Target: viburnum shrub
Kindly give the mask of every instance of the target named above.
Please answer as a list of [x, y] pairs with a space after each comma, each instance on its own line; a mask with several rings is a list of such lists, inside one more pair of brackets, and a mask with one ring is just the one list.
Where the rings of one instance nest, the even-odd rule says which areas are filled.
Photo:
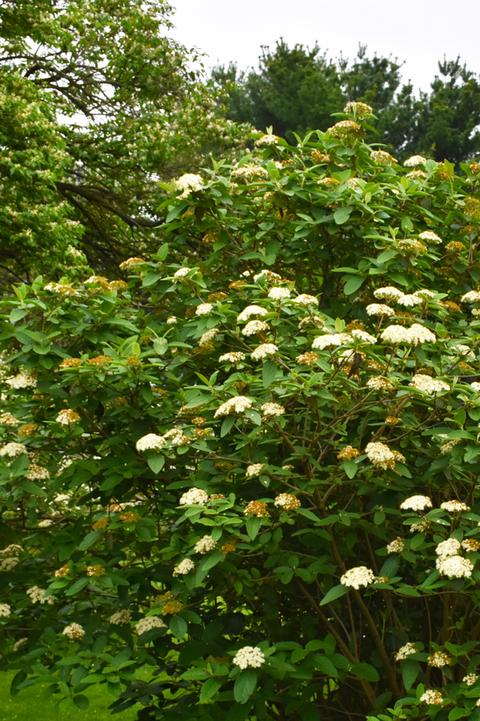
[[1, 446], [2, 542], [0, 553], [2, 664], [17, 670], [13, 690], [47, 678], [52, 692], [86, 708], [88, 686], [103, 682], [114, 695], [113, 712], [141, 702], [141, 719], [257, 720], [480, 719], [478, 590], [480, 537], [475, 491], [479, 472], [480, 375], [478, 358], [480, 315], [476, 246], [480, 214], [474, 163], [457, 177], [450, 166], [413, 158], [404, 170], [389, 156], [362, 143], [362, 121], [350, 117], [292, 147], [270, 135], [260, 137], [257, 150], [235, 167], [219, 164], [208, 174], [183, 176], [165, 190], [164, 243], [154, 256], [122, 262], [120, 280], [90, 274], [80, 255], [72, 254], [72, 272], [60, 280], [38, 278], [3, 301]]

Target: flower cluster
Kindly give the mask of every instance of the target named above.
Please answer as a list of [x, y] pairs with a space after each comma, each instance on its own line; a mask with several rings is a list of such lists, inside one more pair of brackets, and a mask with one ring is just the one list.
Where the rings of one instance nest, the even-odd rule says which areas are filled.
[[260, 518], [264, 517], [268, 517], [269, 514], [266, 502], [255, 500], [251, 500], [247, 505], [244, 510], [244, 514], [247, 516], [254, 516]]
[[62, 425], [69, 425], [77, 422], [80, 420], [80, 416], [77, 412], [72, 409], [67, 408], [63, 409], [57, 414], [56, 419], [57, 422]]
[[202, 555], [212, 550], [216, 547], [217, 543], [210, 535], [205, 535], [197, 541], [194, 547], [194, 552]]
[[127, 609], [121, 609], [110, 616], [108, 620], [110, 624], [115, 625], [124, 625], [129, 623], [131, 619], [131, 612]]
[[23, 444], [15, 442], [9, 442], [0, 449], [0, 457], [16, 458], [24, 453], [27, 453], [27, 448]]
[[420, 392], [431, 395], [450, 390], [450, 386], [444, 381], [436, 379], [424, 374], [415, 374], [411, 380], [410, 385]]
[[432, 503], [431, 499], [427, 496], [421, 495], [414, 495], [404, 500], [400, 505], [400, 509], [405, 510], [422, 511], [428, 508], [432, 508]]
[[173, 576], [177, 576], [186, 575], [194, 568], [194, 562], [190, 559], [186, 558], [174, 566], [173, 572]]
[[252, 478], [257, 476], [261, 474], [261, 473], [265, 467], [265, 463], [254, 463], [256, 464], [251, 464], [247, 467], [246, 472], [246, 477], [248, 478]]
[[275, 506], [284, 510], [289, 511], [298, 509], [301, 505], [300, 500], [290, 493], [285, 492], [277, 495], [274, 500], [274, 504]]
[[442, 651], [435, 651], [427, 657], [427, 664], [432, 667], [437, 668], [442, 668], [451, 664], [452, 663], [452, 659], [450, 655]]
[[54, 597], [47, 594], [47, 591], [37, 586], [29, 587], [26, 592], [30, 599], [32, 603], [46, 604], [50, 605], [54, 603]]
[[399, 648], [395, 655], [395, 660], [400, 661], [405, 660], [409, 656], [413, 654], [417, 653], [416, 644], [412, 642], [408, 642]]
[[257, 320], [251, 320], [246, 324], [242, 330], [242, 335], [247, 336], [255, 335], [263, 332], [269, 330], [269, 325], [265, 321]]
[[404, 343], [412, 345], [417, 345], [423, 343], [436, 343], [436, 337], [434, 333], [419, 323], [414, 323], [411, 327], [406, 327], [398, 325], [391, 325], [386, 327], [381, 334], [381, 338], [385, 343], [398, 344]]
[[82, 640], [85, 635], [85, 630], [79, 623], [73, 623], [68, 625], [63, 629], [62, 634], [69, 638], [71, 640]]
[[203, 179], [197, 174], [189, 173], [184, 174], [174, 181], [175, 188], [180, 191], [182, 191], [179, 197], [182, 198], [188, 197], [192, 192], [200, 191], [203, 187]]
[[265, 656], [259, 647], [245, 646], [237, 651], [233, 659], [232, 663], [243, 670], [247, 668], [260, 668], [265, 662]]
[[269, 343], [264, 343], [255, 348], [251, 354], [251, 358], [256, 361], [265, 359], [276, 354], [278, 350], [277, 344]]
[[375, 581], [375, 575], [372, 570], [365, 566], [359, 566], [348, 569], [340, 578], [340, 583], [345, 586], [353, 588], [357, 590], [361, 587], [365, 587], [371, 584]]
[[148, 616], [139, 620], [135, 625], [135, 630], [138, 636], [140, 636], [152, 630], [166, 628], [166, 624], [157, 616]]
[[208, 502], [209, 498], [208, 494], [202, 489], [196, 487], [192, 487], [187, 491], [183, 493], [179, 500], [179, 505], [184, 505], [188, 506], [193, 505], [204, 505]]
[[381, 442], [371, 442], [366, 445], [365, 452], [368, 458], [373, 465], [383, 470], [391, 469], [394, 468], [397, 462], [404, 462], [405, 458], [401, 453], [395, 450], [391, 450], [387, 445]]
[[285, 413], [285, 409], [282, 405], [272, 402], [267, 402], [262, 404], [260, 408], [263, 418], [267, 419], [281, 416]]
[[240, 414], [251, 408], [253, 404], [252, 400], [244, 396], [236, 396], [229, 399], [219, 406], [215, 412], [214, 416], [215, 418], [220, 417], [227, 416], [233, 413]]

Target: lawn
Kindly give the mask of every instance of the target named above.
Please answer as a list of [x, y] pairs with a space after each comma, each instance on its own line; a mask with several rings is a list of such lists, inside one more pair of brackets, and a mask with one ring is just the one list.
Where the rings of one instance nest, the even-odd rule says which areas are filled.
[[8, 673], [0, 673], [0, 721], [88, 721], [93, 718], [97, 721], [106, 721], [110, 719], [120, 721], [134, 721], [136, 714], [135, 707], [124, 712], [112, 716], [108, 710], [108, 706], [114, 699], [106, 693], [102, 687], [93, 687], [87, 694], [90, 700], [90, 707], [84, 711], [64, 702], [59, 708], [52, 698], [45, 694], [45, 687], [39, 686], [30, 687], [22, 691], [12, 699], [9, 692], [10, 684], [14, 674]]

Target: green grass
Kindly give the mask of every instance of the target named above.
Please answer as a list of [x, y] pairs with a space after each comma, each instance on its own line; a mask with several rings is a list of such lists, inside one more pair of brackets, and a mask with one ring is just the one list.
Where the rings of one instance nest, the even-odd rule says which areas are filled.
[[86, 694], [91, 702], [89, 708], [83, 711], [64, 701], [59, 707], [52, 698], [45, 693], [45, 686], [38, 685], [23, 690], [16, 696], [12, 698], [9, 693], [10, 683], [14, 675], [13, 673], [0, 673], [0, 721], [92, 721], [134, 721], [137, 711], [133, 708], [113, 716], [109, 712], [108, 707], [114, 698], [106, 693], [102, 686], [92, 687]]

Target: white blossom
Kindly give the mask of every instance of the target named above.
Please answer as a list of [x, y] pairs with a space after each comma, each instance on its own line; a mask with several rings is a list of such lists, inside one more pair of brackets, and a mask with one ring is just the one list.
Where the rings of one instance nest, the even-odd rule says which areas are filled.
[[461, 544], [458, 540], [453, 538], [449, 538], [439, 543], [436, 547], [435, 552], [438, 556], [443, 557], [453, 556], [458, 554], [461, 548]]
[[395, 301], [400, 305], [407, 307], [413, 307], [417, 305], [421, 304], [422, 300], [421, 298], [414, 294], [403, 294]]
[[425, 703], [429, 705], [442, 705], [444, 701], [443, 697], [440, 691], [431, 689], [427, 689], [420, 697], [420, 701]]
[[23, 371], [16, 375], [5, 379], [5, 383], [14, 389], [23, 389], [31, 387], [32, 388], [36, 387], [37, 383], [37, 380], [35, 376], [29, 372]]
[[264, 468], [265, 468], [265, 464], [263, 463], [254, 463], [256, 464], [251, 464], [247, 467], [246, 472], [246, 476], [247, 478], [251, 478], [260, 475]]
[[357, 590], [361, 587], [370, 585], [375, 579], [375, 575], [372, 570], [365, 566], [359, 566], [348, 569], [341, 577], [339, 582], [346, 587], [351, 587]]
[[135, 630], [138, 636], [140, 636], [154, 629], [166, 628], [164, 621], [157, 616], [148, 616], [139, 620], [135, 625]]
[[198, 342], [200, 347], [204, 346], [208, 346], [214, 339], [219, 332], [218, 328], [213, 328], [204, 332], [201, 336]]
[[269, 325], [265, 321], [257, 320], [251, 320], [245, 325], [241, 332], [245, 336], [249, 336], [257, 334], [265, 331], [269, 329]]
[[262, 404], [260, 408], [263, 417], [266, 418], [277, 417], [282, 415], [285, 413], [285, 409], [282, 405], [275, 403], [271, 402], [267, 402]]
[[318, 350], [322, 350], [326, 348], [340, 346], [345, 344], [351, 342], [352, 339], [349, 333], [336, 333], [332, 334], [326, 334], [319, 336], [314, 339], [312, 344], [312, 348]]
[[183, 493], [179, 500], [179, 505], [205, 505], [208, 501], [208, 494], [202, 489], [196, 487], [192, 487], [187, 491]]
[[414, 495], [404, 500], [400, 505], [400, 509], [405, 510], [422, 511], [428, 508], [432, 508], [432, 503], [431, 499], [427, 496], [423, 495]]
[[173, 576], [186, 575], [194, 568], [194, 562], [190, 559], [186, 558], [177, 564], [176, 564], [173, 570]]
[[276, 286], [270, 289], [268, 293], [268, 298], [275, 300], [282, 300], [290, 298], [291, 292], [289, 288]]
[[367, 315], [372, 316], [393, 316], [395, 313], [394, 309], [387, 305], [383, 304], [372, 303], [372, 304], [367, 305], [366, 309]]
[[250, 305], [245, 308], [238, 314], [237, 319], [238, 322], [245, 322], [253, 316], [264, 316], [268, 314], [268, 311], [264, 308], [258, 305]]
[[449, 578], [454, 578], [471, 577], [473, 569], [473, 564], [470, 560], [458, 555], [452, 555], [448, 556], [439, 556], [436, 561], [436, 567], [439, 572]]
[[197, 174], [189, 173], [184, 174], [174, 181], [175, 188], [182, 191], [179, 197], [183, 198], [187, 197], [193, 192], [201, 190], [203, 187], [203, 180], [201, 176]]
[[127, 609], [121, 609], [110, 616], [108, 620], [110, 624], [115, 625], [121, 625], [128, 624], [131, 619], [131, 612]]
[[197, 316], [207, 315], [211, 313], [213, 309], [213, 304], [209, 303], [201, 303], [196, 307], [195, 314]]
[[466, 293], [462, 296], [461, 301], [465, 303], [472, 303], [479, 302], [480, 300], [480, 291], [475, 290], [471, 290]]
[[136, 443], [136, 448], [138, 452], [143, 452], [152, 450], [156, 451], [161, 449], [165, 446], [165, 442], [162, 436], [153, 433], [149, 433], [139, 439]]
[[191, 269], [188, 267], [182, 267], [175, 271], [173, 278], [183, 278], [187, 276], [190, 272]]
[[217, 543], [210, 535], [205, 535], [197, 541], [194, 547], [194, 552], [198, 553], [203, 555], [212, 550], [216, 547]]
[[455, 513], [465, 511], [469, 511], [470, 507], [463, 502], [456, 500], [446, 501], [441, 503], [440, 508], [447, 511], [451, 513]]
[[430, 241], [434, 243], [438, 243], [442, 242], [442, 240], [435, 232], [428, 230], [421, 232], [418, 237], [422, 240], [425, 240]]
[[430, 395], [450, 390], [450, 386], [445, 382], [441, 380], [435, 379], [430, 376], [423, 374], [415, 374], [411, 380], [410, 385], [420, 392]]
[[424, 157], [420, 155], [412, 155], [404, 161], [404, 166], [407, 167], [416, 167], [420, 165], [424, 165], [427, 162], [425, 157]]
[[68, 625], [63, 629], [62, 634], [66, 636], [72, 640], [82, 640], [85, 635], [85, 631], [81, 625], [77, 623], [73, 623]]
[[307, 294], [300, 294], [291, 300], [292, 302], [298, 305], [305, 306], [313, 305], [318, 306], [319, 302], [317, 298], [311, 295]]
[[229, 399], [219, 406], [214, 415], [215, 418], [229, 415], [233, 413], [241, 414], [253, 406], [252, 400], [244, 396], [236, 396]]
[[395, 660], [400, 661], [405, 660], [409, 656], [413, 654], [417, 653], [416, 644], [412, 642], [408, 642], [399, 648], [395, 655]]
[[373, 294], [375, 298], [380, 299], [384, 299], [392, 301], [396, 301], [404, 295], [402, 291], [392, 286], [388, 286], [386, 287], [382, 287], [375, 290]]
[[219, 357], [219, 362], [225, 362], [236, 363], [240, 362], [244, 360], [246, 356], [243, 352], [238, 351], [236, 352], [229, 352], [224, 354]]
[[387, 553], [400, 553], [404, 550], [405, 546], [405, 542], [403, 538], [397, 537], [386, 546]]
[[387, 445], [382, 442], [377, 441], [368, 443], [365, 448], [365, 452], [368, 458], [373, 465], [384, 470], [394, 468], [396, 463], [406, 461], [403, 455], [397, 451], [391, 450]]
[[374, 344], [378, 341], [375, 337], [367, 332], [360, 329], [353, 329], [351, 332], [351, 336], [356, 340], [363, 343], [370, 344]]
[[270, 343], [260, 344], [257, 348], [255, 348], [251, 354], [251, 358], [256, 361], [261, 360], [276, 354], [278, 350], [277, 344]]
[[0, 456], [3, 457], [15, 458], [24, 453], [27, 453], [27, 448], [23, 444], [15, 442], [10, 442], [3, 446], [0, 450]]
[[245, 646], [237, 651], [233, 659], [233, 664], [243, 670], [247, 668], [260, 668], [265, 662], [265, 656], [259, 647]]

